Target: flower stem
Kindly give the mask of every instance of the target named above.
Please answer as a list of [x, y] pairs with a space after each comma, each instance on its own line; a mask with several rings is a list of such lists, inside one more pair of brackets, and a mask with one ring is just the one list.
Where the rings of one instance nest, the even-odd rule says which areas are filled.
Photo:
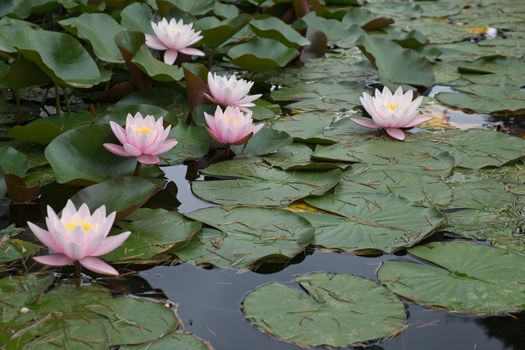
[[225, 151], [227, 159], [228, 158], [230, 158], [231, 152], [231, 146], [230, 144], [226, 144]]
[[80, 277], [81, 271], [81, 266], [78, 260], [74, 262], [75, 270], [74, 275], [76, 282], [76, 286], [79, 287], [80, 287], [81, 281]]
[[141, 164], [138, 160], [135, 168], [134, 175], [135, 176], [140, 176], [141, 170]]
[[55, 85], [55, 103], [56, 113], [57, 115], [61, 113], [60, 102], [60, 97], [58, 85]]

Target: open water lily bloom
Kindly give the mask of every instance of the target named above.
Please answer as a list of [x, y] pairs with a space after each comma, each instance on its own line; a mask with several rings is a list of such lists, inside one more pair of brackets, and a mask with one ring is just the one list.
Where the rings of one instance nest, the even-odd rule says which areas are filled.
[[153, 116], [149, 115], [143, 118], [141, 113], [137, 113], [134, 117], [130, 114], [127, 115], [125, 129], [114, 122], [110, 122], [111, 129], [122, 145], [108, 143], [102, 144], [106, 149], [115, 154], [126, 157], [136, 157], [138, 162], [145, 164], [156, 164], [160, 162], [158, 155], [166, 152], [175, 147], [177, 143], [176, 139], [167, 139], [172, 126], [163, 128], [163, 117], [156, 120]]
[[226, 107], [224, 113], [218, 105], [215, 112], [214, 116], [204, 113], [208, 132], [213, 139], [222, 144], [229, 145], [239, 145], [246, 142], [263, 127], [263, 124], [253, 124], [252, 113], [249, 111], [245, 113], [241, 112], [238, 107]]
[[233, 75], [228, 78], [209, 72], [208, 75], [208, 87], [211, 95], [204, 93], [207, 99], [214, 103], [227, 107], [227, 106], [238, 107], [242, 110], [247, 111], [249, 107], [256, 106], [253, 102], [262, 96], [261, 94], [252, 95], [248, 95], [249, 92], [254, 83], [243, 79], [238, 79]]
[[91, 214], [86, 204], [82, 204], [78, 210], [69, 199], [60, 217], [48, 205], [46, 221], [47, 231], [28, 221], [29, 227], [39, 240], [54, 252], [53, 254], [34, 257], [35, 260], [43, 264], [54, 266], [61, 266], [70, 264], [77, 261], [87, 269], [97, 273], [109, 275], [119, 275], [114, 268], [97, 257], [111, 252], [123, 243], [131, 235], [129, 231], [110, 236], [108, 234], [114, 222], [116, 213], [114, 212], [106, 217], [106, 209], [104, 205], [97, 209]]
[[196, 32], [193, 28], [193, 24], [184, 24], [182, 20], [177, 21], [173, 18], [168, 22], [165, 18], [156, 23], [150, 22], [155, 35], [146, 34], [145, 37], [147, 46], [154, 49], [164, 51], [164, 62], [170, 65], [174, 63], [179, 53], [198, 56], [204, 56], [204, 51], [189, 47], [203, 38], [200, 34], [200, 31]]
[[354, 122], [365, 127], [372, 128], [384, 128], [389, 135], [394, 138], [400, 140], [404, 140], [406, 136], [401, 128], [411, 128], [431, 119], [429, 116], [420, 116], [418, 110], [422, 100], [422, 96], [412, 101], [413, 95], [412, 89], [404, 93], [400, 86], [393, 95], [388, 88], [384, 87], [382, 93], [376, 88], [374, 97], [365, 92], [360, 99], [363, 106], [372, 119], [366, 118], [351, 118]]

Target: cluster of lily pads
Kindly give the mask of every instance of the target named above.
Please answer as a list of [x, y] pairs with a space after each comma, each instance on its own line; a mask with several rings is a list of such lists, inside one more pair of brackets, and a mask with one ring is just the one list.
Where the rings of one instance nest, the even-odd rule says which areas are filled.
[[[243, 270], [254, 269], [267, 262], [286, 262], [313, 246], [326, 251], [367, 255], [386, 254], [408, 250], [419, 262], [386, 261], [378, 272], [379, 283], [347, 274], [313, 273], [295, 278], [305, 292], [274, 283], [262, 286], [247, 295], [241, 305], [245, 315], [258, 329], [279, 339], [307, 347], [358, 345], [401, 332], [407, 324], [404, 300], [461, 313], [500, 315], [524, 310], [525, 239], [523, 235], [525, 163], [525, 141], [493, 130], [434, 130], [428, 107], [438, 102], [480, 112], [517, 116], [524, 112], [522, 83], [514, 72], [524, 65], [519, 39], [525, 31], [518, 20], [525, 7], [518, 4], [505, 20], [512, 29], [480, 30], [480, 23], [464, 23], [474, 18], [485, 18], [496, 5], [491, 2], [477, 9], [460, 0], [409, 3], [336, 1], [336, 6], [325, 6], [318, 1], [262, 2], [247, 0], [231, 3], [209, 0], [151, 0], [125, 5], [120, 1], [40, 0], [36, 2], [13, 1], [0, 6], [0, 50], [6, 57], [0, 64], [0, 84], [8, 88], [13, 100], [3, 112], [13, 118], [3, 124], [0, 148], [1, 194], [10, 200], [10, 226], [2, 230], [0, 271], [8, 275], [0, 280], [1, 310], [0, 339], [10, 349], [40, 346], [144, 348], [150, 346], [199, 349], [213, 346], [184, 332], [171, 306], [129, 296], [114, 297], [95, 283], [76, 288], [62, 278], [54, 280], [48, 272], [28, 273], [23, 268], [37, 269], [29, 257], [47, 265], [60, 266], [75, 263], [97, 273], [116, 275], [118, 270], [136, 272], [137, 266], [179, 262]], [[159, 165], [174, 165], [186, 163], [193, 194], [209, 202], [211, 207], [183, 214], [176, 210], [178, 202]], [[455, 87], [453, 92], [439, 92], [434, 98], [413, 95], [437, 83]], [[33, 223], [43, 220], [25, 215], [25, 209], [47, 207], [46, 230]], [[24, 233], [25, 222], [40, 241], [52, 250], [51, 255], [37, 255], [43, 249]], [[511, 57], [487, 56], [487, 42]], [[425, 35], [445, 32], [448, 42], [431, 42]], [[30, 113], [28, 106], [42, 102], [42, 118]], [[438, 232], [456, 238], [450, 242], [432, 241]], [[425, 122], [426, 131], [405, 134], [406, 130]], [[48, 94], [53, 93], [55, 115], [49, 115]], [[394, 139], [368, 129], [384, 129]], [[87, 327], [97, 338], [83, 338]], [[468, 239], [487, 241], [487, 246]], [[197, 170], [205, 180], [190, 173]], [[439, 17], [450, 17], [447, 25]]]

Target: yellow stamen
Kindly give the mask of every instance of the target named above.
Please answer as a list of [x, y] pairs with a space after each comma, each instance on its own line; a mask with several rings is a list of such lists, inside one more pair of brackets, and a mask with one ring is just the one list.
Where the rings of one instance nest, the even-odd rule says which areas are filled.
[[168, 33], [173, 36], [174, 35], [175, 35], [181, 32], [181, 29], [178, 27], [168, 27], [167, 30]]
[[153, 132], [153, 130], [148, 128], [138, 127], [136, 127], [132, 128], [136, 131], [137, 131], [142, 134], [148, 134], [152, 132]]
[[390, 104], [386, 104], [386, 108], [391, 111], [393, 111], [399, 108], [399, 104], [398, 104], [388, 103]]
[[93, 227], [93, 224], [83, 221], [79, 222], [72, 221], [64, 224], [68, 232], [75, 228], [79, 226], [86, 232], [91, 228]]

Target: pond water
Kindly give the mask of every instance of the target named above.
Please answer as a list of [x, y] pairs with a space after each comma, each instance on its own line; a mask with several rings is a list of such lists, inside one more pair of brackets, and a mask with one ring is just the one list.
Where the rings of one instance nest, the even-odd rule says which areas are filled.
[[[153, 288], [162, 291], [168, 299], [179, 305], [178, 312], [187, 330], [211, 343], [216, 350], [284, 350], [301, 349], [295, 345], [284, 343], [262, 333], [245, 320], [241, 311], [243, 297], [250, 291], [261, 285], [273, 282], [279, 282], [300, 289], [293, 281], [294, 276], [314, 272], [349, 273], [377, 281], [376, 271], [384, 260], [416, 260], [405, 253], [375, 257], [362, 257], [350, 254], [328, 253], [316, 250], [308, 252], [296, 258], [288, 265], [263, 266], [256, 272], [249, 271], [243, 272], [219, 268], [207, 269], [196, 267], [190, 264], [183, 264], [175, 266], [158, 266], [138, 274]], [[444, 349], [500, 350], [509, 349], [518, 350], [525, 349], [525, 313], [507, 317], [474, 317], [427, 309], [406, 300], [408, 319], [408, 328], [398, 335], [377, 344], [370, 344], [370, 349], [398, 350], [413, 349], [439, 350]], [[192, 194], [189, 183], [185, 178], [186, 166], [179, 165], [164, 168], [167, 178], [175, 182], [178, 189], [177, 199], [182, 203], [179, 208], [183, 213], [213, 205], [199, 199]], [[433, 239], [445, 239], [443, 236]]]

